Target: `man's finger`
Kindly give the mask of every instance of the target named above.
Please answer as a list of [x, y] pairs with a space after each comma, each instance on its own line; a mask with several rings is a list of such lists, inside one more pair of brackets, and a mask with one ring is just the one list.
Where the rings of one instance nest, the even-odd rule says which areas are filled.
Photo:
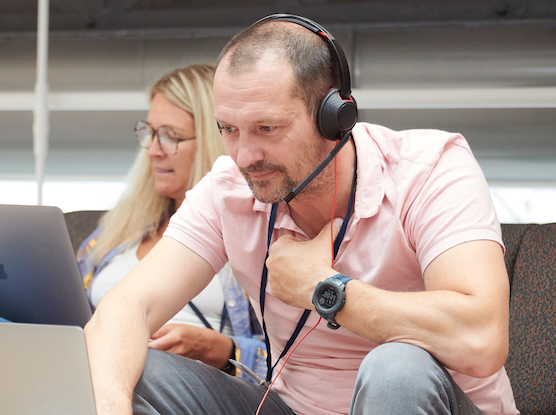
[[334, 239], [335, 240], [340, 231], [343, 222], [342, 218], [337, 217], [331, 222], [324, 226], [317, 237], [318, 238], [330, 238], [330, 228], [332, 224], [333, 226], [332, 234]]
[[164, 325], [151, 336], [151, 340], [152, 338], [154, 340], [164, 336], [171, 331], [172, 328], [168, 325]]

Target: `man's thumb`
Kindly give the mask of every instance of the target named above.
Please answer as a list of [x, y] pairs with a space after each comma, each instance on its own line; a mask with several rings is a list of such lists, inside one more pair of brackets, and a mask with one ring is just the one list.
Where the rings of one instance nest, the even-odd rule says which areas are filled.
[[337, 236], [340, 231], [343, 221], [343, 219], [339, 217], [335, 217], [331, 224], [330, 222], [321, 230], [320, 234], [324, 237], [330, 237], [330, 227], [333, 226], [332, 232], [334, 240], [335, 240]]

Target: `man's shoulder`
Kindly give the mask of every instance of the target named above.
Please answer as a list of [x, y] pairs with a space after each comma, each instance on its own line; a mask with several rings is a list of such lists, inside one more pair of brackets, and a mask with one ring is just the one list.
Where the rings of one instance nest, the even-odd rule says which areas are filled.
[[418, 163], [435, 164], [449, 145], [454, 145], [461, 147], [467, 151], [471, 151], [467, 142], [461, 134], [434, 129], [413, 129], [397, 131], [379, 125], [361, 122], [357, 124], [353, 131], [355, 142], [357, 146], [365, 147], [370, 146], [378, 152], [379, 157], [395, 163], [402, 159]]
[[245, 179], [239, 170], [237, 166], [230, 156], [221, 156], [215, 162], [210, 172], [200, 181], [199, 191], [214, 195], [222, 203], [230, 203], [230, 201], [236, 201], [241, 200], [253, 204], [253, 195]]
[[230, 156], [220, 156], [213, 165], [211, 170], [207, 176], [213, 184], [216, 183], [220, 183], [220, 184], [228, 182], [236, 185], [247, 186], [247, 184], [244, 178], [239, 170], [237, 166]]
[[214, 163], [211, 170], [211, 175], [228, 176], [235, 177], [236, 173], [240, 174], [236, 164], [234, 162], [230, 156], [220, 156]]

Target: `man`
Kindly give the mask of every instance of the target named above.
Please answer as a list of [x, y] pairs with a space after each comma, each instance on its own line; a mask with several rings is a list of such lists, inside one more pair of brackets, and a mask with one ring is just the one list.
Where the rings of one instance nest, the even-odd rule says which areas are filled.
[[[353, 137], [339, 152], [334, 161], [288, 204], [281, 201], [333, 150], [335, 143], [322, 137], [315, 120], [321, 98], [340, 81], [325, 41], [296, 22], [269, 21], [254, 25], [231, 40], [221, 55], [214, 83], [215, 115], [231, 158], [219, 159], [211, 172], [186, 198], [163, 238], [133, 272], [102, 301], [86, 330], [99, 415], [124, 414], [134, 413], [255, 414], [267, 388], [251, 384], [194, 361], [154, 350], [147, 353], [149, 336], [205, 286], [216, 271], [228, 260], [267, 330], [273, 366], [288, 343], [301, 342], [283, 368], [261, 409], [261, 414], [450, 414], [517, 414], [509, 381], [503, 367], [508, 351], [508, 313], [509, 291], [500, 232], [484, 178], [463, 137], [438, 131], [394, 132], [379, 126], [358, 123], [353, 130]], [[337, 299], [332, 291], [322, 291], [321, 282], [340, 273], [349, 276], [332, 279], [345, 293], [345, 304], [304, 337], [320, 319], [314, 307]], [[268, 284], [260, 295], [267, 245], [267, 228], [273, 233], [268, 260]], [[343, 239], [336, 254], [332, 253], [331, 238]], [[312, 313], [298, 324], [305, 308]], [[338, 235], [344, 217], [348, 227]], [[336, 217], [331, 231], [330, 212]]]

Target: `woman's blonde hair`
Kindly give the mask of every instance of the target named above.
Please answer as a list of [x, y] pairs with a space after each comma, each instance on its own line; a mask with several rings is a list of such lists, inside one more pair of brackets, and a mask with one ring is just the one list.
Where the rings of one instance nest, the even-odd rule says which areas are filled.
[[[153, 171], [145, 149], [140, 149], [133, 166], [128, 176], [128, 185], [117, 205], [103, 216], [100, 222], [101, 230], [92, 254], [94, 261], [97, 266], [114, 248], [126, 242], [135, 240], [147, 232], [154, 239], [160, 223], [167, 219], [177, 208], [169, 197], [159, 195], [156, 190]], [[201, 64], [175, 70], [160, 78], [150, 90], [151, 102], [155, 95], [160, 94], [193, 116], [196, 136], [196, 155], [191, 170], [189, 188], [191, 188], [204, 177], [218, 157], [226, 153], [214, 116], [214, 107], [212, 89], [214, 66], [209, 64]]]

